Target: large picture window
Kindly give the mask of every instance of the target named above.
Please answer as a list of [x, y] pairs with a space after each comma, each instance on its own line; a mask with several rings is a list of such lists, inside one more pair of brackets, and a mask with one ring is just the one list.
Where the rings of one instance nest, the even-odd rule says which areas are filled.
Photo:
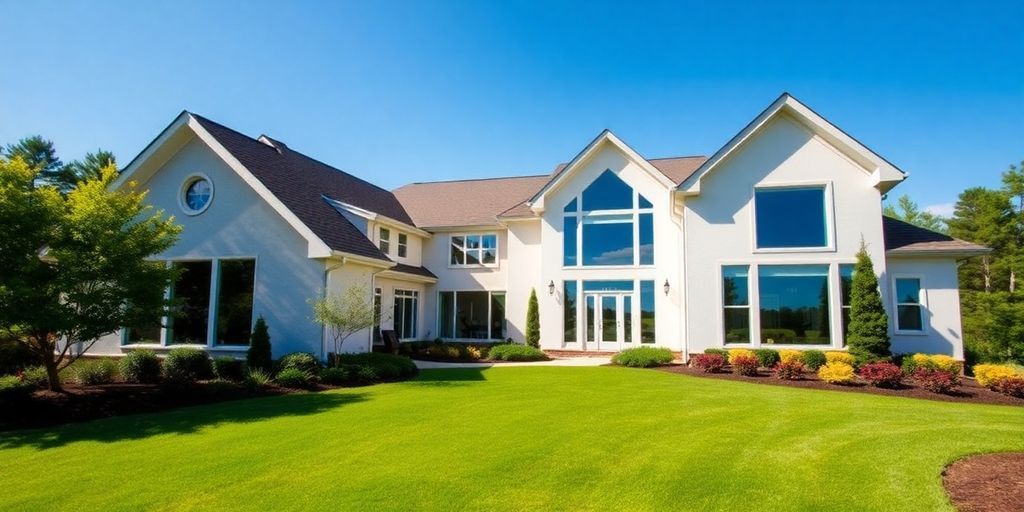
[[563, 322], [564, 342], [569, 343], [577, 343], [577, 332], [576, 328], [577, 322], [577, 281], [573, 280], [568, 280], [564, 282], [563, 306]]
[[564, 210], [563, 233], [563, 265], [568, 266], [630, 266], [654, 264], [654, 236], [653, 205], [610, 170], [606, 170], [577, 197], [571, 200]]
[[506, 337], [505, 320], [505, 292], [471, 291], [444, 291], [439, 293], [439, 330], [442, 338], [455, 339], [500, 340]]
[[171, 296], [177, 303], [171, 318], [171, 334], [168, 338], [173, 344], [207, 344], [208, 334], [212, 269], [212, 261], [174, 262], [174, 267], [181, 273], [174, 285]]
[[744, 265], [722, 266], [723, 313], [724, 327], [724, 340], [726, 344], [735, 343], [747, 344], [751, 342], [750, 320], [749, 283], [749, 266]]
[[896, 328], [897, 332], [906, 332], [919, 333], [924, 331], [924, 308], [922, 298], [921, 278], [913, 277], [895, 277], [894, 282], [897, 316]]
[[394, 289], [394, 303], [393, 312], [394, 324], [393, 326], [397, 336], [402, 340], [415, 339], [417, 335], [418, 295], [417, 291]]
[[216, 315], [217, 320], [216, 343], [224, 345], [248, 345], [250, 340], [252, 325], [252, 318], [255, 266], [255, 260], [221, 260], [219, 269], [218, 304]]
[[450, 256], [449, 261], [451, 266], [493, 266], [497, 264], [498, 244], [496, 234], [469, 234], [451, 235], [450, 242]]
[[845, 346], [845, 341], [848, 334], [851, 311], [851, 303], [852, 283], [854, 271], [854, 265], [850, 264], [839, 264], [840, 282], [841, 304], [842, 336], [842, 342]]
[[761, 249], [800, 249], [825, 248], [829, 246], [826, 194], [826, 188], [822, 185], [808, 187], [781, 187], [757, 188], [754, 193], [755, 199], [756, 248]]
[[829, 298], [828, 265], [760, 265], [758, 269], [758, 286], [761, 327], [760, 331], [761, 343], [774, 344], [829, 344], [831, 340], [829, 330]]
[[640, 339], [641, 343], [647, 344], [656, 342], [655, 318], [655, 285], [654, 281], [648, 280], [640, 281], [640, 308], [641, 318]]

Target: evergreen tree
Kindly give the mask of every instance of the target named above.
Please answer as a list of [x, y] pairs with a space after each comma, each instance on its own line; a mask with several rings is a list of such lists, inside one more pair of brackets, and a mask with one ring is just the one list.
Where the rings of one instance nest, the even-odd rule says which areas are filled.
[[856, 255], [857, 259], [852, 280], [850, 319], [847, 338], [847, 345], [857, 364], [890, 356], [890, 342], [888, 334], [888, 316], [884, 308], [879, 291], [877, 278], [874, 272], [872, 262], [862, 241], [861, 248]]
[[247, 354], [247, 365], [250, 370], [261, 370], [265, 372], [271, 372], [273, 367], [272, 350], [270, 338], [265, 320], [261, 315], [257, 319], [251, 336], [250, 345]]
[[526, 340], [528, 345], [534, 347], [539, 348], [540, 334], [539, 307], [535, 289], [531, 289], [531, 293], [529, 298], [528, 305], [526, 325]]
[[907, 194], [898, 198], [896, 205], [888, 204], [883, 207], [883, 215], [904, 221], [926, 229], [942, 233], [947, 233], [946, 219], [940, 216], [927, 211], [922, 211], [914, 201]]

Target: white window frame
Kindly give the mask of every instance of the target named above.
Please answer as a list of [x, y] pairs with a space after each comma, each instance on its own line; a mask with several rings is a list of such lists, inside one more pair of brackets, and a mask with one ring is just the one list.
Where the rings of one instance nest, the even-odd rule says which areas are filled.
[[[835, 237], [834, 193], [832, 181], [792, 181], [790, 182], [780, 182], [760, 183], [754, 186], [751, 194], [750, 213], [751, 224], [750, 229], [751, 248], [753, 253], [800, 253], [835, 252]], [[795, 189], [818, 188], [824, 188], [824, 209], [825, 217], [826, 245], [818, 247], [772, 248], [762, 248], [758, 246], [757, 233], [758, 220], [757, 215], [756, 199], [758, 190], [777, 189]]]
[[[498, 268], [500, 259], [500, 238], [496, 232], [470, 232], [468, 233], [451, 233], [448, 238], [448, 268]], [[483, 238], [487, 236], [493, 236], [495, 241], [495, 261], [492, 263], [482, 263], [484, 250]], [[463, 252], [463, 259], [464, 263], [452, 263], [452, 259], [454, 244], [454, 238], [462, 237], [463, 243], [460, 248]], [[466, 238], [472, 236], [480, 236], [480, 247], [476, 249], [467, 249]], [[477, 253], [479, 263], [467, 263], [468, 259], [466, 256], [467, 251], [473, 251]]]
[[[929, 325], [927, 319], [927, 314], [928, 309], [927, 298], [924, 276], [920, 274], [912, 274], [902, 273], [891, 275], [890, 282], [890, 286], [892, 301], [893, 328], [895, 335], [927, 336]], [[914, 279], [918, 281], [918, 295], [919, 303], [915, 304], [909, 303], [899, 302], [896, 283], [899, 279]], [[921, 323], [921, 330], [913, 330], [901, 329], [899, 323], [899, 306], [918, 306]]]
[[397, 239], [397, 257], [402, 258], [408, 258], [408, 235], [399, 231]]
[[[753, 313], [754, 309], [754, 297], [751, 295], [754, 288], [752, 283], [754, 274], [753, 264], [720, 264], [718, 274], [719, 301], [721, 304], [720, 313], [721, 321], [719, 322], [721, 341], [722, 346], [727, 347], [743, 347], [752, 345], [755, 338]], [[726, 305], [724, 295], [724, 267], [741, 267], [743, 266], [747, 267], [747, 305]], [[725, 337], [725, 309], [746, 309], [748, 317], [748, 339], [746, 343], [727, 343]], [[760, 336], [755, 337], [759, 343]]]
[[[178, 194], [178, 203], [181, 210], [188, 216], [196, 216], [205, 212], [213, 202], [215, 197], [215, 188], [213, 180], [207, 175], [200, 172], [196, 172], [188, 175], [183, 181]], [[205, 181], [209, 184], [210, 190], [210, 196], [206, 203], [199, 209], [193, 209], [186, 203], [186, 194], [190, 186], [194, 183], [199, 181]]]
[[392, 311], [393, 313], [395, 303], [401, 298], [406, 300], [413, 299], [413, 304], [414, 320], [412, 328], [413, 334], [411, 337], [401, 337], [401, 330], [395, 324], [396, 318], [392, 318], [392, 327], [400, 341], [416, 340], [419, 336], [420, 324], [420, 300], [419, 302], [420, 295], [418, 290], [399, 289], [395, 288], [392, 295]]
[[391, 229], [384, 227], [378, 227], [378, 248], [386, 255], [390, 255], [390, 237]]
[[[505, 296], [506, 300], [505, 304], [506, 310], [505, 318], [503, 318], [504, 330], [507, 336], [508, 330], [507, 318], [508, 296], [507, 290], [484, 290], [462, 289], [460, 290], [442, 290], [437, 292], [437, 324], [438, 334], [441, 338], [449, 341], [462, 342], [481, 342], [502, 341], [507, 338], [496, 338], [493, 336], [491, 319], [493, 311], [492, 302], [494, 294], [501, 294]], [[453, 335], [457, 332], [456, 321], [458, 317], [457, 299], [458, 293], [487, 293], [487, 300], [488, 308], [487, 315], [488, 331], [487, 338], [483, 339], [473, 338], [461, 338]], [[452, 315], [453, 337], [444, 337], [440, 330], [442, 324], [441, 307], [441, 293], [452, 293]]]
[[[125, 349], [146, 348], [154, 348], [158, 349], [184, 347], [201, 348], [212, 351], [218, 351], [239, 352], [248, 350], [249, 346], [240, 344], [235, 345], [221, 344], [216, 343], [216, 332], [218, 313], [221, 262], [233, 260], [250, 260], [254, 261], [253, 281], [254, 291], [250, 325], [254, 326], [257, 317], [256, 298], [255, 290], [258, 277], [260, 264], [258, 256], [233, 256], [216, 258], [173, 258], [165, 260], [166, 266], [170, 267], [175, 263], [198, 262], [211, 262], [211, 272], [209, 294], [207, 337], [206, 343], [200, 344], [191, 344], [173, 343], [170, 339], [172, 327], [168, 330], [171, 316], [161, 316], [160, 343], [128, 343], [128, 337], [129, 333], [127, 328], [121, 327], [120, 332], [120, 347]], [[164, 296], [166, 300], [171, 299], [173, 284], [164, 290]]]
[[[652, 226], [654, 223], [654, 207], [640, 208], [639, 203], [640, 192], [634, 187], [630, 186], [632, 190], [632, 208], [626, 209], [596, 210], [583, 211], [582, 190], [566, 202], [566, 206], [573, 201], [577, 202], [575, 211], [565, 211], [563, 206], [562, 217], [563, 221], [562, 228], [563, 243], [562, 248], [562, 269], [576, 269], [580, 268], [593, 269], [643, 269], [655, 267], [656, 261], [645, 265], [640, 263], [640, 214], [648, 214], [652, 215]], [[632, 215], [633, 255], [633, 263], [626, 265], [585, 265], [583, 251], [583, 226], [589, 219], [593, 220], [602, 217], [627, 216]], [[574, 235], [576, 240], [576, 263], [572, 265], [565, 265], [564, 244], [564, 237], [569, 235], [564, 230], [564, 220], [567, 216], [576, 218], [576, 227]]]

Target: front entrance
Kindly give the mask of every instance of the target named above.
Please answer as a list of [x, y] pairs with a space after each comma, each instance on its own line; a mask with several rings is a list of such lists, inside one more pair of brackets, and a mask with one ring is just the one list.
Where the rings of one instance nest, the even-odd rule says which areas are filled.
[[603, 351], [618, 351], [628, 347], [632, 341], [632, 309], [633, 295], [629, 293], [602, 293], [585, 293], [584, 325], [586, 325], [586, 350]]

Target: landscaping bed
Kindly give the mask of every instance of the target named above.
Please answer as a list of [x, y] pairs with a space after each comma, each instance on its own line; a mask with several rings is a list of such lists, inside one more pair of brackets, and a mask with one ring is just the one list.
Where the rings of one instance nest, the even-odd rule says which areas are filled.
[[461, 362], [495, 363], [550, 360], [548, 356], [542, 351], [537, 348], [526, 345], [509, 342], [491, 343], [475, 343], [445, 342], [441, 340], [432, 341], [405, 342], [400, 345], [399, 349], [401, 353], [417, 360], [440, 362]]
[[805, 373], [801, 378], [794, 380], [786, 380], [775, 377], [769, 372], [762, 369], [754, 376], [745, 376], [732, 373], [706, 373], [700, 369], [682, 365], [671, 365], [658, 368], [664, 371], [714, 379], [730, 380], [759, 383], [780, 386], [828, 390], [936, 400], [950, 402], [995, 404], [1024, 406], [1024, 400], [993, 391], [978, 385], [973, 379], [964, 379], [959, 390], [953, 394], [940, 394], [928, 391], [910, 382], [897, 389], [881, 388], [858, 382], [841, 385], [829, 384], [820, 380], [815, 373]]
[[967, 457], [959, 460], [948, 466], [943, 473], [943, 483], [953, 504], [962, 512], [1005, 512], [1020, 511], [1024, 505], [1024, 453], [996, 453]]

